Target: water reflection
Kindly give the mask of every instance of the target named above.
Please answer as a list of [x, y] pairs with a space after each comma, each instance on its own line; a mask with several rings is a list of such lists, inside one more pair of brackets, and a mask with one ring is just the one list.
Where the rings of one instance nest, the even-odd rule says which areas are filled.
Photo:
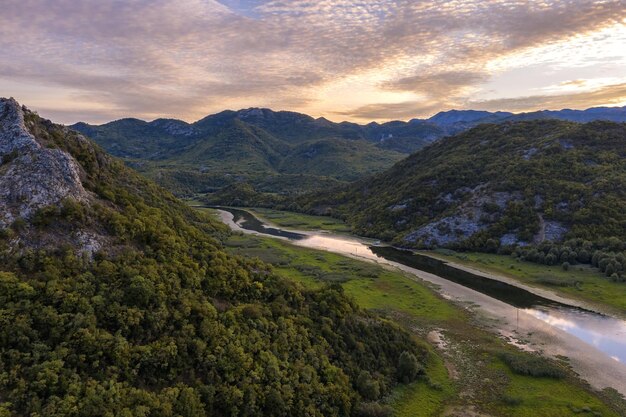
[[626, 322], [609, 318], [605, 316], [583, 312], [572, 309], [553, 308], [553, 309], [534, 308], [523, 310], [527, 313], [555, 327], [565, 331], [583, 340], [599, 349], [615, 360], [622, 363], [626, 363]]
[[626, 321], [603, 315], [553, 301], [512, 285], [455, 268], [442, 261], [408, 251], [386, 246], [376, 246], [364, 239], [353, 239], [328, 233], [308, 234], [282, 230], [268, 226], [245, 210], [224, 208], [234, 215], [234, 222], [243, 228], [265, 234], [290, 239], [295, 245], [369, 259], [384, 264], [399, 264], [430, 273], [481, 293], [519, 309], [548, 324], [564, 331], [595, 347], [616, 361], [626, 364]]
[[311, 235], [294, 243], [303, 246], [330, 251], [338, 253], [352, 255], [377, 260], [379, 257], [373, 253], [371, 248], [360, 241], [333, 235]]

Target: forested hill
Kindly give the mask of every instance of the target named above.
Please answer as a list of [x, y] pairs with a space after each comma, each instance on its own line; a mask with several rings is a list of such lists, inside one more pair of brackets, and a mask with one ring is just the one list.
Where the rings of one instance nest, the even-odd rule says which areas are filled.
[[548, 241], [561, 242], [570, 239], [578, 239], [576, 245], [596, 243], [609, 250], [623, 250], [626, 239], [626, 123], [594, 122], [583, 124], [551, 120], [481, 125], [457, 136], [442, 139], [405, 159], [387, 171], [339, 190], [307, 196], [300, 200], [301, 209], [317, 212], [330, 212], [347, 219], [357, 233], [391, 240], [400, 245], [418, 247], [449, 247], [469, 249], [495, 250], [501, 247], [535, 245]]
[[403, 152], [414, 150], [441, 136], [441, 129], [431, 124], [413, 125], [402, 122], [380, 125], [374, 124], [363, 126], [351, 123], [336, 123], [293, 112], [276, 112], [266, 109], [249, 109], [238, 111], [224, 111], [190, 124], [181, 121], [160, 119], [150, 122], [133, 119], [124, 119], [98, 126], [80, 123], [71, 127], [93, 139], [112, 154], [125, 159], [127, 163], [145, 175], [179, 195], [209, 192], [230, 185], [244, 182], [253, 185], [256, 190], [285, 194], [325, 188], [358, 179], [385, 170], [403, 157]]
[[267, 265], [226, 255], [219, 240], [227, 231], [216, 222], [185, 207], [169, 193], [142, 178], [76, 132], [38, 117], [9, 98], [0, 100], [0, 191], [2, 207], [0, 214], [0, 415], [5, 416], [132, 416], [352, 416], [366, 410], [384, 410], [374, 403], [400, 381], [412, 381], [421, 371], [425, 353], [404, 331], [360, 310], [334, 286], [311, 292], [275, 276]]
[[113, 155], [123, 158], [132, 167], [178, 195], [188, 195], [215, 191], [225, 187], [244, 183], [252, 185], [256, 191], [286, 195], [327, 188], [356, 180], [383, 171], [407, 155], [440, 138], [465, 131], [480, 124], [542, 119], [559, 119], [584, 122], [598, 120], [626, 121], [626, 108], [595, 108], [584, 110], [541, 111], [521, 114], [467, 110], [452, 110], [439, 113], [430, 118], [361, 125], [347, 122], [337, 123], [299, 113], [256, 108], [235, 111], [224, 111], [204, 118], [194, 123], [171, 119], [158, 119], [151, 122], [128, 118], [97, 126], [79, 122], [71, 127], [93, 139]]

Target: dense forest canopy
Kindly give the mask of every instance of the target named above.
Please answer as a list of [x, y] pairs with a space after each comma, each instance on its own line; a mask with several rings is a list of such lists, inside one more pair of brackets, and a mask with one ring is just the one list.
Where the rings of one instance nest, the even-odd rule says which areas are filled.
[[[385, 413], [385, 407], [374, 404], [398, 383], [411, 381], [423, 372], [426, 350], [405, 331], [360, 309], [335, 285], [312, 291], [274, 275], [269, 265], [225, 254], [219, 239], [228, 232], [214, 220], [186, 207], [169, 193], [142, 178], [78, 134], [23, 109], [26, 128], [42, 146], [67, 152], [80, 166], [81, 181], [89, 195], [88, 201], [67, 200], [43, 207], [0, 231], [0, 415], [59, 416], [349, 416], [374, 410]], [[15, 158], [3, 158], [2, 170], [12, 169]], [[91, 235], [89, 246], [75, 236]]]

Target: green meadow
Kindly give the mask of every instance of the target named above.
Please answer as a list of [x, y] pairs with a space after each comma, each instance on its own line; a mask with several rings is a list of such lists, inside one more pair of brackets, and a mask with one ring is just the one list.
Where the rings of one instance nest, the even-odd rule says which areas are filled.
[[572, 298], [592, 304], [616, 314], [626, 316], [626, 287], [621, 283], [613, 282], [596, 269], [588, 265], [573, 265], [566, 271], [560, 266], [549, 266], [518, 260], [508, 255], [504, 255], [472, 252], [456, 252], [448, 250], [436, 250], [434, 251], [420, 251], [419, 253], [471, 267], [485, 272], [498, 274], [515, 279], [523, 283], [552, 291], [568, 298]]
[[[296, 246], [282, 240], [234, 233], [225, 243], [228, 252], [242, 256], [258, 258], [273, 265], [275, 272], [308, 288], [316, 288], [330, 284], [340, 284], [346, 294], [354, 298], [361, 307], [375, 312], [409, 329], [422, 344], [435, 331], [445, 339], [445, 348], [438, 348], [432, 344], [427, 344], [430, 353], [425, 377], [412, 384], [398, 387], [386, 400], [398, 417], [437, 416], [447, 412], [475, 409], [480, 415], [523, 416], [619, 416], [623, 404], [618, 397], [593, 392], [569, 370], [565, 362], [558, 362], [520, 351], [481, 327], [473, 313], [440, 297], [431, 285], [399, 271], [335, 254]], [[554, 373], [546, 373], [545, 369], [554, 369]]]
[[342, 221], [338, 219], [326, 216], [317, 216], [298, 213], [264, 208], [254, 208], [248, 210], [260, 218], [266, 221], [281, 227], [304, 230], [322, 230], [341, 233], [350, 233], [350, 227]]

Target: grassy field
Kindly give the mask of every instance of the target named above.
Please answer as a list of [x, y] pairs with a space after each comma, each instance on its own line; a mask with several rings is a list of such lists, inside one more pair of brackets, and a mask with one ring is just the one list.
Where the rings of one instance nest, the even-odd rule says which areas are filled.
[[524, 417], [532, 417], [537, 416], [537, 409], [541, 409], [545, 415], [554, 416], [574, 415], [587, 416], [607, 416], [610, 412], [600, 399], [591, 395], [583, 388], [564, 384], [562, 380], [544, 377], [540, 378], [515, 374], [502, 363], [496, 363], [491, 366], [496, 372], [504, 376], [508, 381], [503, 397], [510, 405], [493, 408], [505, 414], [515, 410], [515, 416]]
[[436, 354], [431, 354], [429, 358], [430, 363], [427, 369], [428, 376], [428, 380], [421, 380], [409, 385], [399, 387], [389, 399], [389, 402], [393, 408], [397, 417], [425, 417], [438, 415], [445, 407], [445, 403], [447, 399], [452, 399], [456, 391], [453, 381], [450, 379], [442, 357]]
[[[281, 240], [234, 233], [225, 243], [230, 252], [244, 256], [257, 257], [273, 265], [276, 273], [310, 288], [317, 288], [328, 283], [341, 283], [345, 292], [354, 298], [360, 306], [378, 313], [401, 324], [423, 341], [435, 330], [444, 336], [445, 348], [432, 347], [425, 378], [407, 386], [401, 386], [386, 400], [393, 408], [397, 417], [438, 416], [445, 412], [474, 409], [495, 416], [550, 416], [581, 415], [620, 416], [618, 400], [602, 400], [597, 394], [593, 393], [563, 365], [519, 351], [477, 325], [478, 320], [466, 310], [443, 299], [427, 284], [413, 279], [401, 272], [391, 271], [376, 265], [326, 252], [298, 247]], [[500, 358], [504, 353], [519, 355], [540, 373], [543, 368], [557, 366], [565, 375], [559, 379], [518, 374]]]
[[323, 216], [316, 216], [297, 213], [293, 212], [281, 211], [263, 208], [254, 208], [249, 210], [262, 219], [281, 227], [303, 230], [321, 230], [330, 231], [338, 233], [349, 233], [351, 228], [342, 221], [331, 217]]
[[186, 204], [192, 207], [199, 208], [205, 205], [204, 201], [203, 203], [199, 198], [188, 198], [183, 200]]
[[518, 260], [510, 256], [506, 255], [466, 252], [461, 253], [447, 250], [441, 251], [421, 251], [420, 253], [468, 266], [481, 271], [498, 274], [515, 279], [526, 284], [550, 290], [569, 298], [573, 298], [596, 305], [601, 308], [607, 307], [614, 313], [626, 317], [626, 284], [613, 282], [608, 279], [595, 268], [588, 266], [576, 265], [572, 266], [566, 271], [559, 266], [547, 266]]

